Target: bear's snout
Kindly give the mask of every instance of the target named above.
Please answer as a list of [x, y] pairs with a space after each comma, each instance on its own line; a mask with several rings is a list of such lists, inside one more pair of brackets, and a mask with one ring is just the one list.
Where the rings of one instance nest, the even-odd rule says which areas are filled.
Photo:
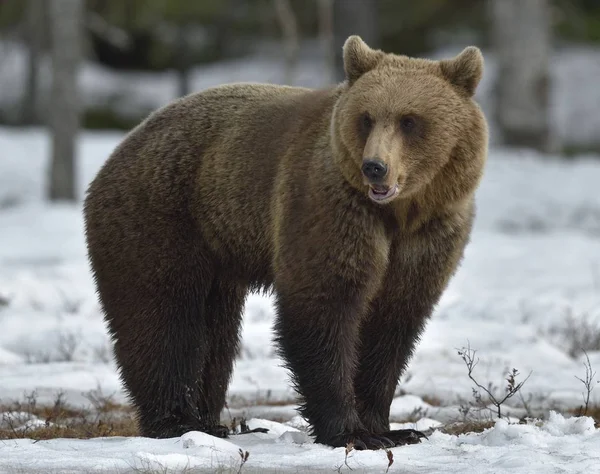
[[362, 168], [362, 172], [365, 177], [373, 184], [380, 184], [388, 173], [388, 168], [386, 164], [379, 160], [363, 160]]

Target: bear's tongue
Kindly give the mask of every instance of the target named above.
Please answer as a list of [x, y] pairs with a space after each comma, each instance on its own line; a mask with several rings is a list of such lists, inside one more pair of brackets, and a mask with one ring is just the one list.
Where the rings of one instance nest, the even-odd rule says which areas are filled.
[[390, 189], [382, 186], [377, 185], [373, 185], [372, 187], [373, 191], [374, 194], [383, 196], [384, 195], [389, 194], [387, 193], [391, 190]]
[[397, 190], [397, 186], [389, 188], [381, 185], [371, 185], [369, 193], [372, 199], [379, 201], [381, 200], [385, 200], [395, 194]]

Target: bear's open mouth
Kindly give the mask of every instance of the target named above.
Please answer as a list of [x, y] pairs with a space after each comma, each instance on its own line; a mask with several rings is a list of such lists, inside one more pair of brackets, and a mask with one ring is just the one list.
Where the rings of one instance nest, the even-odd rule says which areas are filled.
[[397, 195], [399, 191], [399, 186], [397, 184], [392, 187], [388, 187], [379, 185], [371, 185], [369, 188], [369, 197], [373, 200], [380, 203], [387, 201], [391, 199]]

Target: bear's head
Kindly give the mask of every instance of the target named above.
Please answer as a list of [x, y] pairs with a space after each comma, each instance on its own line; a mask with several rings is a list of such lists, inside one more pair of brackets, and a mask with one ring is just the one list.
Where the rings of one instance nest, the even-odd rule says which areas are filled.
[[487, 153], [487, 126], [483, 115], [473, 96], [483, 73], [483, 58], [478, 48], [468, 47], [452, 59], [437, 61], [402, 56], [371, 49], [357, 36], [351, 36], [346, 41], [343, 51], [346, 79], [333, 113], [331, 126], [335, 159], [350, 184], [368, 195], [371, 200], [383, 204], [420, 195], [433, 195], [434, 200], [449, 203], [455, 202], [471, 195], [479, 183]]

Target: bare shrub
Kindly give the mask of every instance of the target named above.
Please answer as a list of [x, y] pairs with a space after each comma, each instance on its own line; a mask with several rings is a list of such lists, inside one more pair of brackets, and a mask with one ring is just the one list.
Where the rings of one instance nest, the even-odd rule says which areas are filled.
[[8, 298], [0, 293], [0, 309], [4, 307], [9, 305], [10, 301]]
[[[479, 358], [476, 358], [476, 350], [471, 349], [469, 344], [467, 347], [458, 350], [458, 354], [463, 360], [467, 368], [469, 378], [474, 384], [473, 393], [474, 405], [478, 410], [485, 409], [492, 410], [489, 406], [490, 404], [494, 406], [497, 417], [502, 419], [502, 405], [511, 398], [518, 394], [531, 375], [531, 372], [522, 382], [517, 382], [517, 377], [520, 375], [517, 369], [513, 368], [508, 374], [506, 380], [507, 384], [503, 392], [498, 393], [498, 389], [490, 382], [485, 386], [478, 381], [473, 374], [476, 367], [479, 362]], [[471, 406], [461, 407], [461, 411], [466, 419]]]
[[78, 337], [74, 333], [70, 332], [61, 332], [59, 335], [57, 350], [59, 357], [57, 361], [73, 362], [75, 353], [79, 344]]
[[93, 352], [95, 360], [103, 363], [108, 364], [111, 362], [113, 355], [111, 347], [108, 343], [104, 343], [94, 347]]
[[582, 393], [583, 401], [583, 405], [580, 406], [578, 416], [587, 416], [590, 405], [590, 400], [591, 394], [594, 388], [594, 384], [596, 373], [592, 368], [587, 352], [583, 352], [585, 353], [586, 360], [584, 363], [585, 370], [585, 374], [584, 378], [582, 378], [575, 376], [584, 386], [586, 390]]
[[575, 358], [587, 352], [600, 350], [600, 321], [585, 313], [576, 318], [572, 308], [568, 308], [564, 320], [561, 324], [553, 326], [547, 331], [549, 336], [557, 341], [568, 353], [570, 357]]
[[21, 351], [27, 364], [47, 364], [53, 362], [71, 362], [75, 360], [75, 356], [80, 343], [80, 336], [72, 332], [58, 332], [56, 346], [53, 350], [47, 349], [33, 350], [27, 349]]

